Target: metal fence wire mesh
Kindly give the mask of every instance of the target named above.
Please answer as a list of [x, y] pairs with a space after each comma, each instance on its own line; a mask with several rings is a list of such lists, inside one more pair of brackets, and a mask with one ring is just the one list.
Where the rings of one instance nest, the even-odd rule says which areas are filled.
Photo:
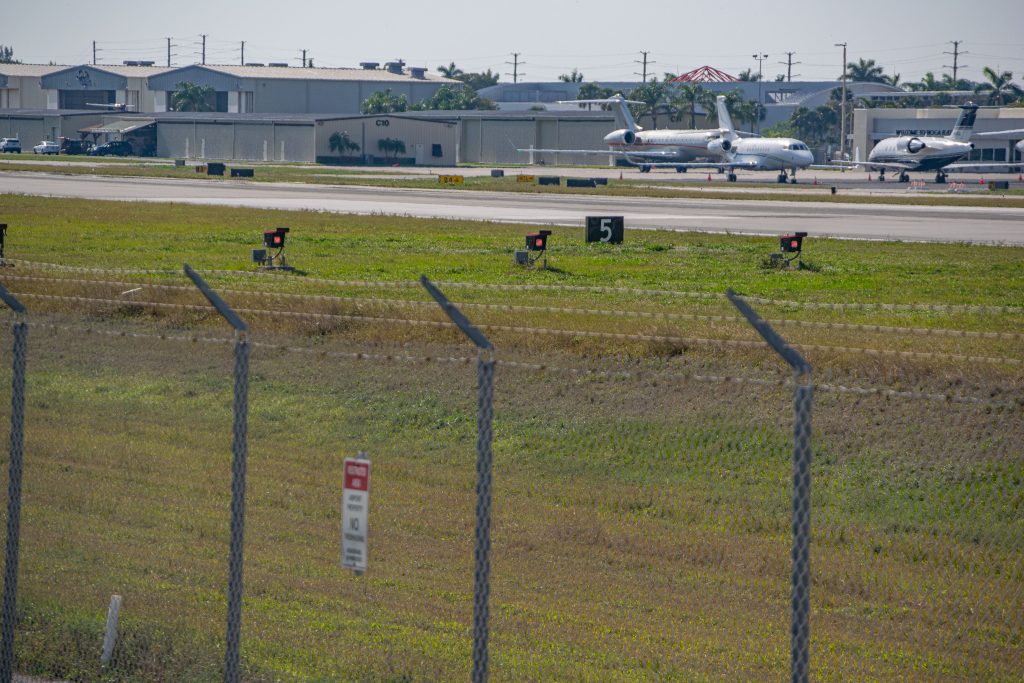
[[[349, 283], [209, 273], [202, 275], [250, 325], [244, 573], [239, 670], [242, 680], [779, 680], [1014, 680], [1024, 668], [1024, 397], [1022, 311], [947, 307], [819, 306], [789, 301], [747, 301], [814, 365], [813, 383], [805, 386], [719, 294], [439, 284], [496, 348], [491, 368], [417, 283]], [[235, 363], [233, 333], [181, 274], [71, 271], [19, 263], [2, 281], [30, 310], [15, 671], [41, 672], [73, 650], [98, 671], [103, 623], [111, 594], [123, 595], [119, 641], [106, 674], [158, 679], [171, 669], [187, 680], [220, 680], [226, 673]], [[369, 567], [362, 577], [340, 568], [341, 462], [361, 450], [371, 458]], [[0, 326], [0, 386], [11, 387], [12, 326]], [[795, 540], [809, 540], [807, 564], [794, 563]], [[491, 466], [480, 472], [481, 435], [490, 442]], [[2, 401], [0, 420], [9, 425], [11, 401]], [[810, 444], [798, 447], [809, 416]], [[479, 538], [483, 513], [490, 533]]]

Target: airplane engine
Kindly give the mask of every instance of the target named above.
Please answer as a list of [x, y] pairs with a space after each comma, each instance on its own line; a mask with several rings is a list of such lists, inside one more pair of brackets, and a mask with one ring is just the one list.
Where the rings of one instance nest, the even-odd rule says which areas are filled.
[[926, 144], [918, 138], [914, 137], [907, 140], [906, 145], [906, 150], [911, 153], [915, 154], [919, 152], [926, 147]]
[[627, 129], [615, 131], [605, 136], [604, 139], [605, 143], [609, 145], [634, 145], [637, 141], [637, 135], [632, 131]]
[[731, 151], [733, 147], [732, 141], [725, 139], [714, 139], [708, 143], [708, 151], [712, 154], [720, 154]]

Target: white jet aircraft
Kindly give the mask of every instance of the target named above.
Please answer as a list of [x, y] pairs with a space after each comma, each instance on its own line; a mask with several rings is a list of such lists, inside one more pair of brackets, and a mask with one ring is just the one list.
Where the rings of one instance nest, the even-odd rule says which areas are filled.
[[[788, 181], [794, 185], [797, 181], [796, 170], [812, 166], [813, 154], [804, 142], [791, 138], [743, 138], [734, 128], [723, 96], [718, 96], [716, 100], [721, 136], [708, 142], [708, 153], [719, 157], [720, 161], [700, 162], [680, 164], [685, 168], [716, 168], [729, 170], [728, 181], [736, 182], [735, 170], [740, 169], [755, 171], [779, 171], [778, 182], [784, 183]], [[791, 169], [791, 176], [787, 174], [787, 169]]]
[[1015, 166], [1021, 164], [1006, 164], [985, 162], [955, 163], [970, 153], [974, 148], [970, 138], [986, 135], [1010, 133], [1014, 131], [999, 131], [983, 134], [973, 134], [973, 128], [979, 106], [970, 102], [960, 106], [961, 111], [951, 133], [945, 136], [899, 136], [886, 138], [878, 142], [870, 152], [867, 161], [861, 161], [856, 157], [853, 162], [835, 161], [840, 165], [879, 170], [879, 181], [884, 181], [885, 170], [899, 171], [898, 182], [909, 182], [908, 172], [936, 171], [935, 183], [945, 183], [947, 171], [974, 169], [993, 166]]
[[719, 129], [666, 129], [646, 131], [638, 125], [629, 108], [628, 104], [644, 104], [626, 99], [620, 94], [604, 99], [559, 101], [560, 104], [611, 104], [619, 128], [605, 135], [603, 139], [610, 149], [600, 150], [547, 149], [529, 148], [516, 151], [531, 153], [531, 164], [533, 153], [553, 153], [610, 156], [620, 156], [639, 167], [642, 172], [649, 172], [652, 167], [669, 167], [681, 172], [686, 171], [684, 163], [699, 158], [707, 158], [710, 154], [708, 147], [710, 142], [721, 137], [723, 132]]

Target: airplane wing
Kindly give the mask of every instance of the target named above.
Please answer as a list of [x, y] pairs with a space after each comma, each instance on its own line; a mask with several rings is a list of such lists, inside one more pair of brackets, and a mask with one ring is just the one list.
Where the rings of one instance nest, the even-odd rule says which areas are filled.
[[1024, 168], [1024, 161], [1014, 163], [1000, 162], [983, 162], [979, 161], [977, 162], [952, 164], [944, 167], [942, 171], [958, 171], [987, 170], [993, 168], [1004, 168], [1008, 169], [1015, 168]]
[[570, 154], [598, 155], [607, 156], [609, 155], [650, 159], [666, 159], [674, 157], [674, 153], [652, 151], [648, 152], [636, 151], [600, 150], [547, 149], [532, 148], [522, 149], [516, 148], [517, 152], [551, 153]]
[[656, 168], [678, 168], [697, 169], [701, 168], [716, 169], [753, 169], [757, 167], [757, 163], [753, 161], [737, 162], [722, 161], [723, 162], [659, 162], [644, 164]]
[[842, 167], [850, 169], [861, 167], [869, 169], [880, 169], [904, 171], [913, 171], [917, 166], [892, 162], [851, 161], [837, 161], [832, 162]]
[[1004, 136], [1024, 134], [1024, 129], [1012, 129], [1010, 130], [1005, 130], [986, 132], [978, 133], [974, 133], [972, 137], [987, 137], [999, 135]]

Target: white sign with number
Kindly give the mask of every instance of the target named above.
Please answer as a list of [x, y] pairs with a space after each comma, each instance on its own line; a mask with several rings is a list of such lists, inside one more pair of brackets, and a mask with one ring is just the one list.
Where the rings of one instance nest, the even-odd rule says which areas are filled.
[[343, 567], [354, 569], [358, 572], [366, 571], [368, 555], [367, 548], [370, 460], [361, 458], [349, 458], [344, 460], [343, 466], [344, 478], [342, 503], [341, 550], [341, 562]]

